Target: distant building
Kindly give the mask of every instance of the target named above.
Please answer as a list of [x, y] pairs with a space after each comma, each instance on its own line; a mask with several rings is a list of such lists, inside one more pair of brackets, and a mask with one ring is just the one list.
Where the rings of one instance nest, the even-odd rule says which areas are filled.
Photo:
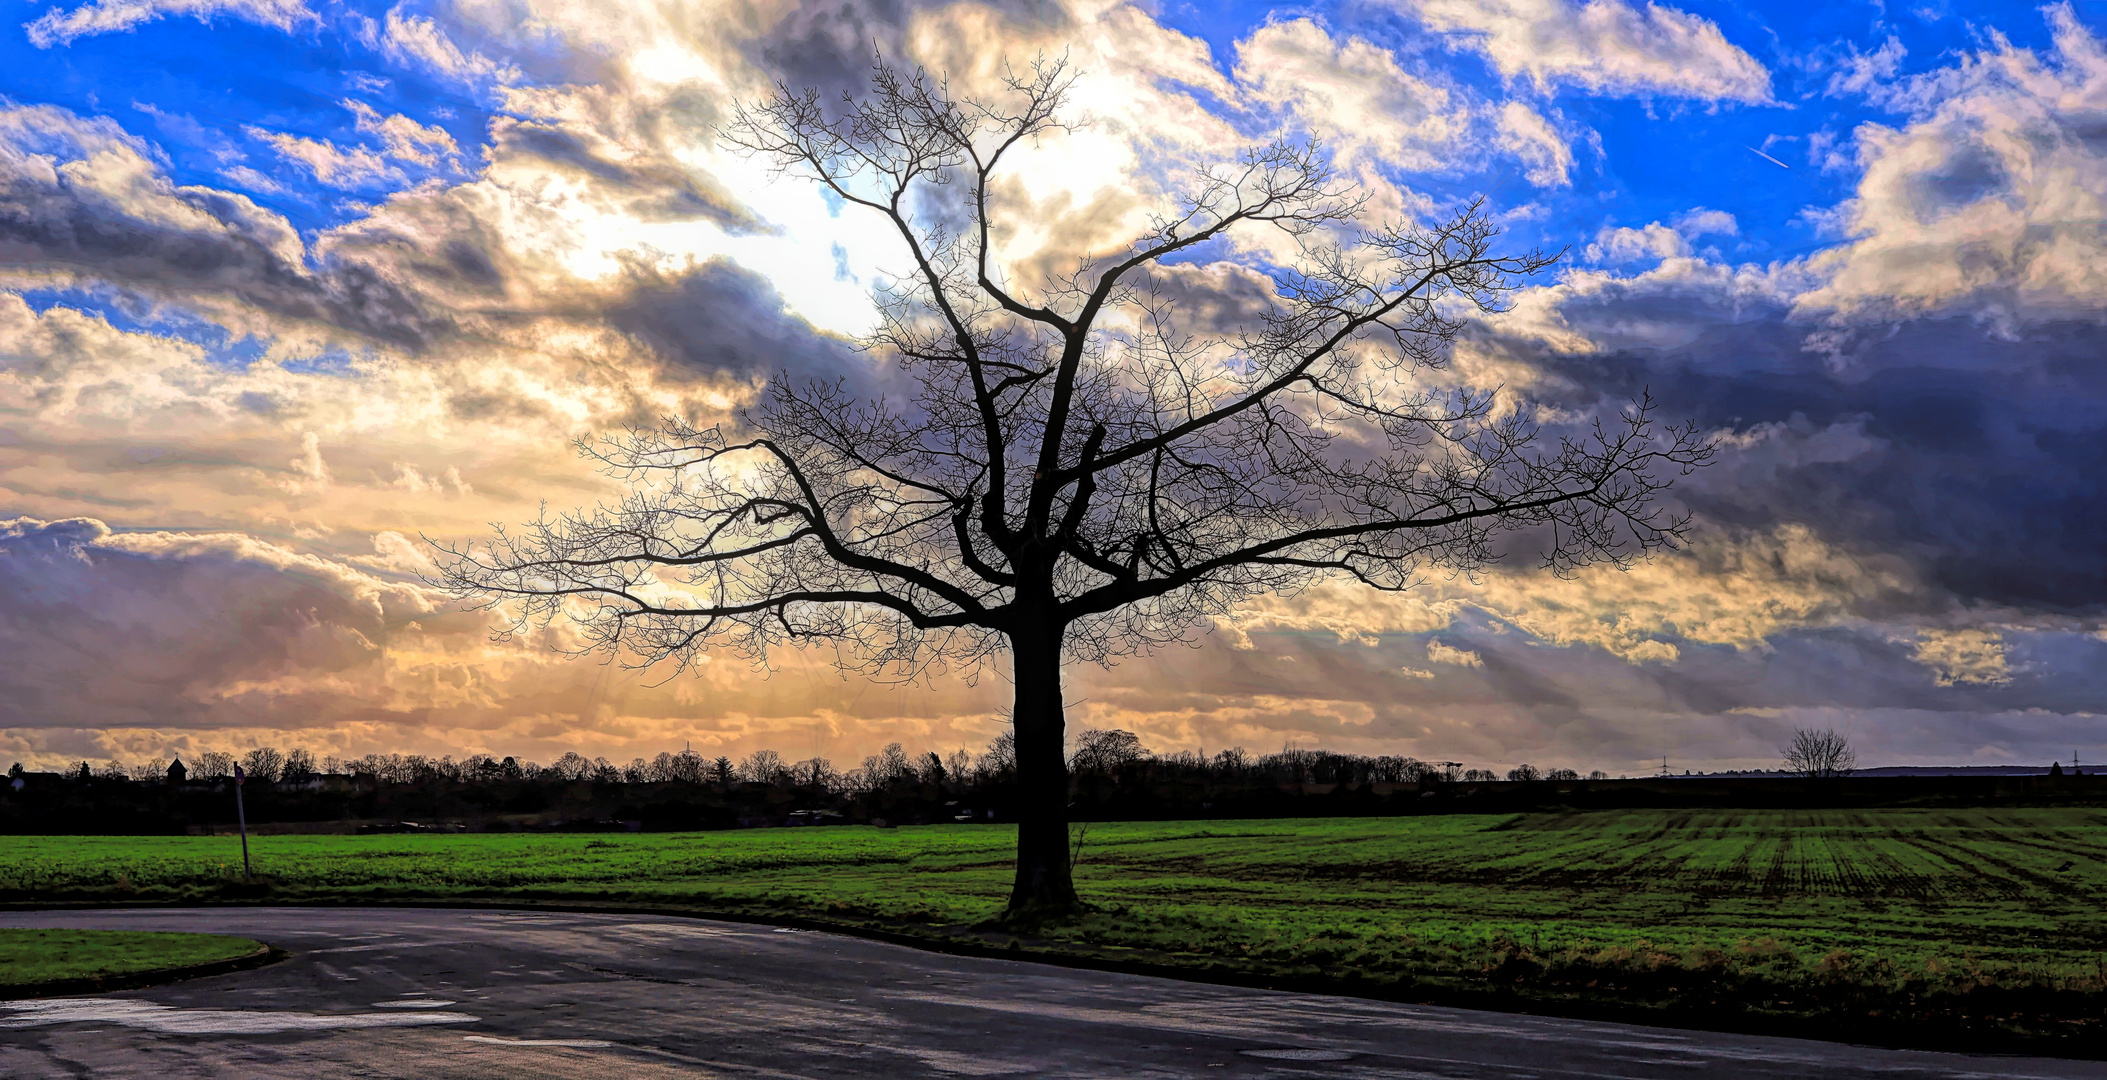
[[171, 784], [181, 784], [186, 781], [188, 772], [187, 767], [177, 758], [173, 758], [166, 772], [167, 782]]

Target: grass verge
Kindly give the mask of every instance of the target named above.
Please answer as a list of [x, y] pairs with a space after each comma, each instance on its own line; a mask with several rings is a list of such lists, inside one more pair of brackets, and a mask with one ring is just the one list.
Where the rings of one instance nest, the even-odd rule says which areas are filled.
[[45, 993], [118, 988], [225, 968], [264, 955], [268, 948], [253, 940], [233, 936], [195, 933], [0, 928], [0, 997], [38, 996]]
[[232, 838], [0, 838], [0, 902], [492, 902], [715, 913], [886, 933], [966, 951], [1017, 949], [1071, 962], [1399, 999], [1916, 1045], [2107, 1054], [2107, 810], [2053, 807], [2045, 810], [1644, 811], [1412, 818], [1098, 824], [1090, 828], [1077, 883], [1094, 912], [1019, 940], [987, 925], [1006, 897], [1013, 832], [1006, 827], [843, 828], [658, 835], [282, 836], [254, 845], [265, 885], [242, 887]]

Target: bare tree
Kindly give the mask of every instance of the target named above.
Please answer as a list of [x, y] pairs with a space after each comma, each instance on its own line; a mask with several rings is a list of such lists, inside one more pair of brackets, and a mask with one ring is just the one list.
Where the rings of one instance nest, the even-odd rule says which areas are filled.
[[791, 769], [791, 782], [799, 786], [812, 786], [830, 788], [837, 786], [842, 778], [829, 760], [823, 757], [815, 757], [798, 763]]
[[991, 741], [985, 751], [975, 759], [975, 768], [986, 776], [997, 777], [1015, 772], [1016, 766], [1016, 747], [1014, 731], [1004, 731]]
[[548, 772], [552, 773], [555, 779], [570, 781], [589, 779], [596, 769], [593, 762], [574, 751], [568, 751], [548, 767]]
[[915, 777], [915, 766], [900, 743], [895, 742], [887, 745], [879, 754], [866, 757], [860, 770], [862, 783], [867, 790], [876, 790]]
[[[1099, 661], [1184, 640], [1252, 595], [1298, 589], [1319, 575], [1346, 574], [1378, 589], [1404, 590], [1429, 569], [1468, 572], [1494, 559], [1500, 536], [1528, 529], [1552, 571], [1629, 559], [1677, 541], [1687, 521], [1660, 505], [1672, 477], [1706, 462], [1712, 447], [1692, 429], [1657, 424], [1648, 401], [1555, 438], [1491, 392], [1455, 388], [1438, 376], [1468, 311], [1497, 309], [1517, 281], [1554, 261], [1544, 253], [1497, 254], [1495, 222], [1476, 202], [1433, 225], [1363, 222], [1364, 198], [1335, 174], [1321, 146], [1283, 139], [1198, 167], [1124, 248], [1080, 252], [1053, 273], [1002, 258], [1001, 237], [1038, 224], [1016, 206], [1006, 168], [1018, 146], [1059, 131], [1070, 71], [1038, 61], [989, 100], [954, 97], [944, 83], [879, 62], [867, 92], [832, 104], [789, 87], [740, 109], [724, 140], [888, 223], [904, 254], [900, 277], [878, 293], [882, 321], [865, 345], [898, 370], [904, 399], [779, 377], [737, 425], [703, 428], [677, 418], [583, 447], [632, 488], [617, 505], [551, 517], [442, 553], [441, 583], [511, 613], [522, 630], [562, 616], [580, 623], [588, 649], [628, 650], [633, 662], [685, 664], [706, 647], [764, 661], [772, 646], [824, 642], [873, 675], [912, 678], [1008, 656], [1021, 813], [1012, 918], [1072, 911], [1061, 671], [1064, 661]], [[1207, 295], [1195, 262], [1242, 259], [1245, 296]], [[1263, 240], [1286, 256], [1237, 255]]]
[[1783, 763], [1786, 771], [1812, 778], [1836, 777], [1848, 774], [1856, 768], [1856, 755], [1845, 737], [1832, 729], [1819, 730], [1797, 729], [1783, 753]]
[[778, 752], [769, 749], [757, 750], [736, 767], [735, 773], [740, 780], [753, 783], [770, 784], [776, 783], [791, 771]]
[[1134, 733], [1122, 730], [1091, 730], [1080, 733], [1077, 738], [1077, 748], [1069, 759], [1070, 772], [1110, 775], [1117, 772], [1120, 768], [1148, 757], [1150, 753]]

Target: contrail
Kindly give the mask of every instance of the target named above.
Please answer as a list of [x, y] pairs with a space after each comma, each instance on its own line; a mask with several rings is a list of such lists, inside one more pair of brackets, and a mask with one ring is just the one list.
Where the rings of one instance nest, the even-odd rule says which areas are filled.
[[1745, 148], [1766, 160], [1780, 167], [1790, 170], [1790, 166], [1766, 153], [1751, 146]]

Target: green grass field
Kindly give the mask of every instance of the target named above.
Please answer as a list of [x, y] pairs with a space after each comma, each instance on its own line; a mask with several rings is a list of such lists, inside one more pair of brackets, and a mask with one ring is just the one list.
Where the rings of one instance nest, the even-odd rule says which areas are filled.
[[[2107, 1016], [2107, 809], [1635, 812], [1091, 825], [1077, 882], [1095, 914], [1041, 931], [1031, 946], [1397, 996], [1584, 1011], [1877, 1020], [1926, 1027], [2098, 1033]], [[814, 918], [953, 938], [1007, 941], [984, 927], [1006, 897], [1013, 831], [994, 825], [894, 829], [838, 828], [663, 835], [281, 836], [251, 840], [272, 901], [505, 900], [667, 907]], [[0, 901], [198, 901], [225, 898], [240, 869], [233, 838], [0, 838]]]
[[65, 981], [118, 977], [229, 960], [249, 955], [263, 947], [253, 940], [223, 935], [153, 932], [0, 928], [0, 990]]

